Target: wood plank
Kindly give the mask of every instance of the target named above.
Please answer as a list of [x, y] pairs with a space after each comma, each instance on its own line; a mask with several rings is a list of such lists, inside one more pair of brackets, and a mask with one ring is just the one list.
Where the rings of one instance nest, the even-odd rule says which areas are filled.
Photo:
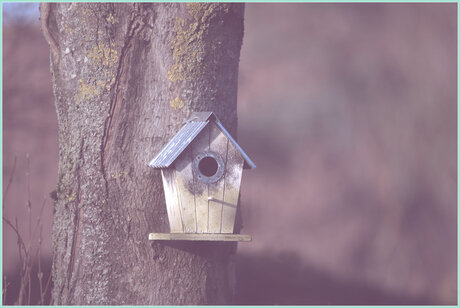
[[[222, 213], [223, 207], [222, 203], [224, 196], [225, 172], [221, 179], [214, 183], [208, 184], [208, 194], [209, 216], [209, 223], [208, 221], [209, 228], [208, 233], [220, 233], [222, 226]], [[227, 148], [229, 140], [220, 130], [214, 122], [209, 125], [210, 129], [210, 150], [215, 152], [219, 154], [222, 158], [224, 162], [224, 168], [225, 168], [227, 156]]]
[[191, 152], [190, 148], [186, 148], [179, 157], [175, 160], [176, 176], [176, 183], [178, 192], [181, 211], [183, 220], [184, 232], [189, 233], [195, 233], [197, 229], [196, 218], [196, 211], [194, 191], [194, 181], [192, 171], [192, 159]]
[[170, 229], [171, 232], [184, 232], [183, 224], [181, 215], [181, 211], [178, 192], [176, 188], [175, 174], [176, 170], [172, 169], [162, 169], [161, 171], [166, 203]]
[[235, 241], [248, 242], [252, 241], [252, 237], [250, 235], [236, 234], [213, 234], [209, 233], [205, 234], [197, 234], [175, 233], [149, 233], [149, 240], [171, 240], [194, 241]]
[[236, 215], [240, 187], [243, 167], [244, 159], [236, 147], [230, 142], [228, 144], [227, 159], [225, 177], [225, 186], [223, 198], [222, 223], [221, 233], [233, 233]]
[[[209, 211], [208, 206], [208, 184], [203, 183], [197, 179], [194, 174], [195, 196], [196, 211], [197, 223], [197, 233], [208, 233], [208, 215]], [[209, 125], [205, 127], [195, 139], [191, 145], [192, 149], [192, 154], [193, 160], [196, 155], [204, 151], [209, 150]]]

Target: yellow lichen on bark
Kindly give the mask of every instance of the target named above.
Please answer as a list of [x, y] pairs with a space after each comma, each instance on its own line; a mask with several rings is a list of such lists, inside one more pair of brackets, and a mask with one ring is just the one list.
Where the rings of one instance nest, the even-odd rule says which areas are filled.
[[117, 174], [111, 174], [111, 178], [113, 179], [117, 179], [128, 176], [128, 172], [124, 171], [121, 172]]
[[74, 29], [69, 26], [67, 25], [69, 24], [66, 24], [64, 25], [65, 29], [65, 33], [68, 34], [72, 35], [74, 33]]
[[92, 98], [99, 95], [101, 91], [100, 87], [93, 85], [85, 83], [81, 78], [79, 81], [79, 87], [77, 92], [74, 98], [77, 105], [84, 101]]
[[204, 24], [209, 22], [212, 19], [216, 17], [218, 12], [222, 11], [227, 14], [229, 10], [229, 4], [221, 3], [223, 4], [217, 3], [202, 3], [192, 2], [186, 4], [189, 14], [193, 17], [195, 21], [199, 21]]
[[68, 197], [68, 201], [70, 202], [75, 200], [76, 198], [76, 193], [75, 192], [73, 193], [69, 196]]
[[105, 45], [104, 43], [99, 43], [98, 45], [94, 46], [92, 50], [88, 53], [87, 57], [95, 62], [95, 64], [101, 63], [103, 66], [108, 67], [112, 67], [118, 63], [119, 58], [118, 51]]
[[170, 102], [170, 106], [175, 109], [182, 109], [185, 105], [183, 101], [178, 97], [177, 97]]
[[168, 72], [168, 79], [173, 82], [185, 80], [192, 80], [203, 75], [206, 71], [206, 44], [210, 44], [210, 42], [206, 42], [205, 39], [209, 29], [211, 21], [217, 16], [219, 12], [228, 12], [229, 8], [229, 4], [213, 3], [187, 3], [187, 11], [192, 17], [191, 22], [177, 16], [174, 28], [176, 35], [172, 42], [172, 46], [174, 63]]
[[113, 15], [112, 14], [111, 12], [108, 17], [106, 19], [107, 22], [113, 25], [114, 24], [118, 22], [119, 21], [118, 18]]
[[94, 80], [95, 79], [85, 81], [81, 79], [79, 81], [79, 87], [74, 97], [75, 101], [77, 105], [86, 100], [89, 100], [100, 95], [105, 91], [108, 92], [115, 81], [115, 75], [113, 71], [118, 64], [119, 58], [118, 51], [105, 45], [104, 43], [100, 43], [93, 47], [86, 55], [90, 62], [90, 67], [99, 71], [98, 75], [100, 79]]

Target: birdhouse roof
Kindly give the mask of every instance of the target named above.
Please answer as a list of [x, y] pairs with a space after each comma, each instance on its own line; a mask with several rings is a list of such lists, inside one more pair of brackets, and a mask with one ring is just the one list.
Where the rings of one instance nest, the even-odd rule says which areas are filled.
[[245, 160], [244, 167], [252, 169], [256, 167], [255, 165], [249, 157], [237, 143], [220, 122], [213, 112], [194, 112], [191, 116], [186, 122], [186, 123], [166, 145], [150, 162], [148, 166], [155, 168], [168, 168], [187, 147], [209, 123], [214, 122], [222, 132], [234, 145], [239, 151]]

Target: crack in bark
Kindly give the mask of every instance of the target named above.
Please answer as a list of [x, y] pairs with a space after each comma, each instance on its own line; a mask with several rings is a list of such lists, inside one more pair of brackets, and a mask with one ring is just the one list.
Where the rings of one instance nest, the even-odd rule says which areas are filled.
[[71, 253], [67, 273], [67, 279], [68, 287], [71, 288], [71, 286], [75, 287], [75, 283], [71, 282], [76, 279], [76, 272], [74, 275], [75, 264], [76, 262], [80, 239], [82, 228], [82, 223], [81, 219], [83, 210], [80, 204], [81, 200], [80, 196], [81, 182], [81, 177], [80, 173], [81, 167], [84, 161], [84, 148], [85, 140], [83, 137], [80, 143], [80, 150], [78, 158], [78, 162], [75, 170], [76, 176], [77, 186], [76, 191], [74, 213], [74, 229], [72, 239]]
[[81, 218], [83, 214], [83, 209], [79, 208], [75, 213], [75, 220], [74, 218], [76, 229], [75, 227], [74, 233], [71, 251], [71, 260], [69, 268], [68, 277], [69, 294], [73, 294], [76, 286], [76, 280], [78, 279], [78, 275], [79, 269], [77, 256], [76, 255], [80, 244], [80, 240], [82, 227], [82, 220]]
[[116, 73], [115, 81], [113, 86], [114, 92], [113, 98], [110, 103], [109, 114], [104, 123], [104, 132], [102, 138], [101, 160], [102, 162], [102, 172], [105, 182], [106, 188], [106, 192], [108, 195], [108, 183], [106, 173], [106, 165], [110, 150], [112, 149], [112, 145], [114, 141], [114, 134], [116, 127], [115, 123], [118, 119], [123, 99], [123, 95], [126, 88], [129, 55], [133, 49], [133, 39], [141, 32], [145, 25], [141, 18], [139, 7], [135, 5], [135, 11], [134, 11], [128, 26], [124, 44], [122, 48]]

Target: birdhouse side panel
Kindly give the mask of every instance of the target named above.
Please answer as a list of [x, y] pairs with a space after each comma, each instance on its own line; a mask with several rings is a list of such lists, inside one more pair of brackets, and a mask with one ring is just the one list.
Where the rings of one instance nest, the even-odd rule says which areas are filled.
[[[206, 183], [202, 183], [197, 177], [194, 173], [193, 184], [194, 188], [193, 190], [195, 197], [196, 211], [197, 233], [207, 233], [208, 231], [209, 218], [208, 197], [208, 186]], [[191, 145], [192, 155], [193, 159], [195, 159], [197, 155], [205, 151], [209, 150], [210, 131], [209, 126], [205, 127], [195, 139]]]
[[241, 182], [244, 160], [238, 149], [229, 141], [228, 147], [225, 177], [225, 183], [222, 214], [222, 233], [233, 233], [234, 229], [239, 194]]
[[222, 167], [224, 171], [221, 178], [216, 182], [208, 184], [209, 219], [209, 233], [222, 233], [222, 213], [224, 196], [225, 178], [225, 167], [227, 158], [228, 138], [223, 134], [214, 122], [210, 127], [210, 150], [214, 152], [219, 154], [223, 159], [223, 163]]
[[179, 197], [178, 192], [176, 188], [175, 169], [162, 169], [161, 171], [163, 183], [165, 197], [170, 230], [171, 233], [184, 233]]
[[185, 233], [196, 233], [197, 229], [195, 195], [196, 188], [194, 184], [192, 169], [192, 153], [190, 147], [187, 147], [175, 161], [176, 177], [176, 185], [178, 192], [181, 211]]

